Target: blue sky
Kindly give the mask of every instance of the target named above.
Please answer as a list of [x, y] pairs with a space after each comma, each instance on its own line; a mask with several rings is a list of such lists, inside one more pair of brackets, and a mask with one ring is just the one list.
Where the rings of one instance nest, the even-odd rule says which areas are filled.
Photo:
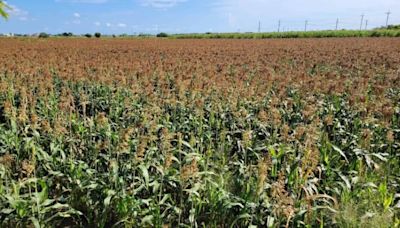
[[364, 23], [368, 19], [368, 28], [384, 25], [386, 21], [385, 11], [391, 11], [389, 24], [400, 24], [400, 0], [8, 0], [7, 4], [14, 8], [10, 12], [10, 17], [9, 21], [0, 20], [0, 33], [27, 33], [46, 32], [53, 33], [72, 32], [76, 34], [99, 32], [106, 34], [114, 34], [155, 33], [159, 32], [178, 33], [205, 32], [257, 32], [259, 20], [263, 31], [276, 31], [278, 27], [278, 21], [281, 20], [281, 30], [304, 30], [305, 20], [308, 20], [308, 30], [327, 29], [333, 29], [339, 17], [339, 28], [356, 29], [360, 27], [361, 15], [364, 14]]

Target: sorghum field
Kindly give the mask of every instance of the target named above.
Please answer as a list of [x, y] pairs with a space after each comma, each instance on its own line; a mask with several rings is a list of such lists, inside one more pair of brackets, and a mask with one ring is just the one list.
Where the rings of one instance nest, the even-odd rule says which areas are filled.
[[0, 39], [0, 227], [400, 227], [400, 38], [360, 38], [237, 40], [109, 39], [55, 38], [51, 39]]

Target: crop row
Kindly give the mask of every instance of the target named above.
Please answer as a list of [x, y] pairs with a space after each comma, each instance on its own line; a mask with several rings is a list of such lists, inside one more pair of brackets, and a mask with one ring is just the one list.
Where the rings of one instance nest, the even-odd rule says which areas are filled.
[[284, 40], [149, 40], [23, 39], [1, 39], [0, 98], [0, 226], [111, 227], [241, 227], [245, 226], [278, 227], [344, 226], [353, 227], [399, 227], [400, 120], [399, 39], [380, 39]]

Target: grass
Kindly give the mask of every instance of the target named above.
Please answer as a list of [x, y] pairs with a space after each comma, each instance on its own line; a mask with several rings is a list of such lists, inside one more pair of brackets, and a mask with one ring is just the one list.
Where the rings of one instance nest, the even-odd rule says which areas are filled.
[[366, 30], [361, 31], [355, 30], [341, 30], [311, 31], [303, 32], [299, 31], [287, 32], [279, 32], [257, 33], [209, 33], [203, 34], [199, 33], [189, 34], [180, 34], [170, 35], [169, 37], [173, 38], [182, 39], [259, 39], [282, 38], [316, 38], [339, 37], [400, 37], [400, 30], [379, 29], [379, 30]]

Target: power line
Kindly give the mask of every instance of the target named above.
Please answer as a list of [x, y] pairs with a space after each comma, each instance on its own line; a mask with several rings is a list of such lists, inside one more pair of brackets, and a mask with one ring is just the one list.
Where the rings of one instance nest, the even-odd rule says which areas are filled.
[[307, 31], [307, 29], [308, 21], [306, 19], [305, 24], [305, 29], [303, 30]]
[[362, 30], [362, 27], [364, 18], [364, 14], [362, 14], [361, 17], [360, 30]]
[[387, 14], [386, 23], [386, 28], [388, 26], [389, 18], [389, 17], [391, 13], [389, 9], [388, 12], [384, 13]]
[[[328, 19], [324, 20], [324, 19], [315, 21], [305, 20], [285, 20], [280, 19], [276, 22], [275, 26], [270, 23], [262, 24], [260, 19], [258, 22], [258, 32], [267, 31], [274, 31], [280, 32], [285, 31], [310, 31], [324, 29], [333, 29], [337, 30], [342, 29], [366, 30], [377, 27], [385, 25], [385, 24], [394, 23], [398, 21], [398, 17], [393, 17], [394, 14], [390, 10], [387, 12], [384, 11], [380, 13], [380, 17], [373, 12], [365, 12], [361, 15], [357, 17], [356, 15], [352, 17], [337, 17], [336, 20]], [[386, 17], [383, 17], [383, 12], [385, 12]]]
[[280, 32], [281, 22], [281, 20], [279, 20], [278, 23], [278, 32]]
[[336, 23], [335, 30], [338, 30], [339, 18], [337, 18]]

